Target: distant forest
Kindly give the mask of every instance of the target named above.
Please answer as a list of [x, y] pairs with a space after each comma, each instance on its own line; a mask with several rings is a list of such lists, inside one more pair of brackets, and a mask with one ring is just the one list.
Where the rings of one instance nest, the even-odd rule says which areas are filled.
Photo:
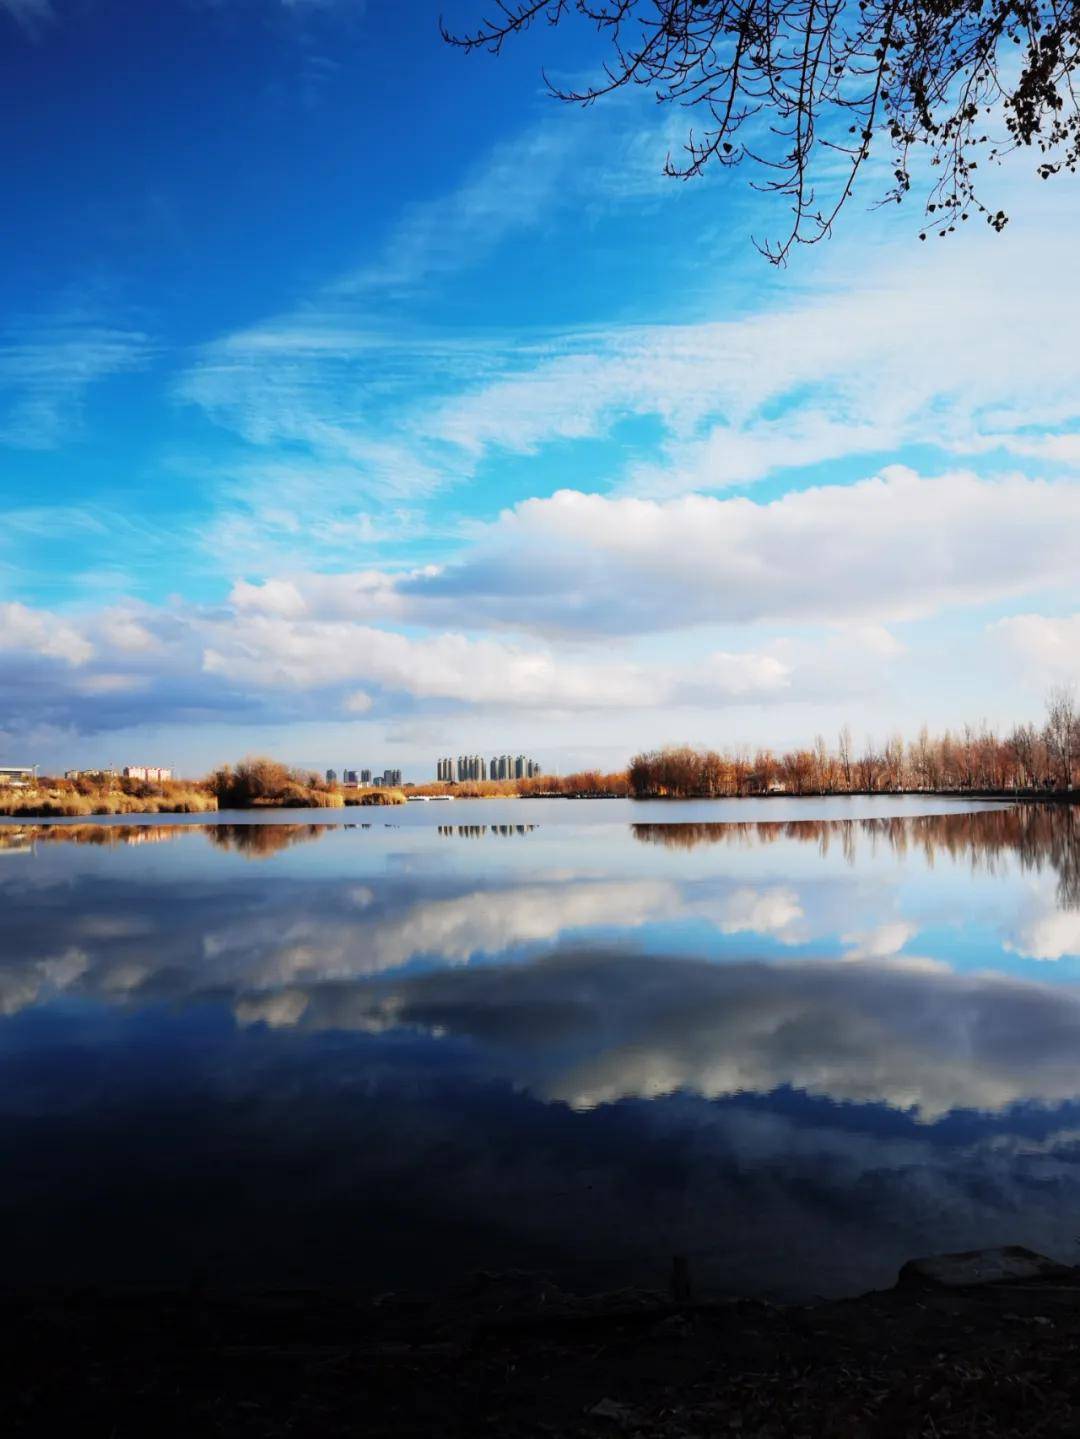
[[689, 746], [670, 746], [634, 756], [627, 773], [629, 792], [636, 797], [736, 797], [780, 792], [799, 795], [862, 793], [1028, 791], [1052, 793], [1073, 791], [1080, 771], [1080, 714], [1071, 691], [1058, 688], [1048, 697], [1044, 723], [1017, 725], [1004, 737], [985, 725], [931, 735], [925, 727], [913, 741], [896, 735], [879, 746], [869, 741], [857, 747], [848, 728], [842, 729], [834, 748], [820, 735], [811, 746], [777, 754], [768, 749], [721, 752]]

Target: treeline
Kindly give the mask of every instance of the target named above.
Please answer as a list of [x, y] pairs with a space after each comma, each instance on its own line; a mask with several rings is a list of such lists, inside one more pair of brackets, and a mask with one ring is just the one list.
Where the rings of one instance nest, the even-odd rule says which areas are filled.
[[528, 779], [465, 781], [455, 783], [437, 782], [411, 787], [409, 793], [417, 795], [447, 794], [462, 798], [531, 797], [555, 796], [626, 797], [631, 793], [626, 772], [611, 773], [591, 769], [560, 776], [542, 775]]
[[213, 772], [205, 782], [207, 789], [216, 797], [219, 809], [282, 808], [340, 808], [353, 805], [393, 805], [405, 803], [405, 795], [397, 789], [342, 790], [336, 783], [326, 780], [316, 772], [297, 770], [269, 758], [253, 757], [243, 760], [234, 767], [226, 765]]
[[730, 797], [782, 793], [798, 795], [927, 792], [1069, 792], [1075, 788], [1080, 771], [1080, 713], [1070, 691], [1058, 690], [1050, 694], [1044, 723], [1017, 725], [1004, 737], [985, 725], [931, 735], [925, 726], [914, 741], [896, 735], [880, 746], [870, 741], [857, 748], [846, 726], [833, 748], [819, 735], [812, 746], [774, 754], [772, 750], [721, 752], [674, 745], [634, 756], [628, 770], [629, 792], [635, 797]]
[[939, 854], [947, 854], [952, 861], [968, 860], [974, 872], [997, 873], [1003, 861], [1018, 861], [1022, 871], [1040, 873], [1047, 869], [1058, 877], [1058, 902], [1066, 908], [1080, 908], [1080, 808], [1070, 805], [1035, 803], [920, 815], [738, 822], [634, 823], [630, 828], [637, 841], [679, 850], [693, 850], [706, 845], [743, 849], [793, 842], [814, 846], [823, 856], [836, 846], [849, 864], [855, 865], [860, 841], [873, 849], [883, 844], [899, 856], [921, 853], [930, 867]]

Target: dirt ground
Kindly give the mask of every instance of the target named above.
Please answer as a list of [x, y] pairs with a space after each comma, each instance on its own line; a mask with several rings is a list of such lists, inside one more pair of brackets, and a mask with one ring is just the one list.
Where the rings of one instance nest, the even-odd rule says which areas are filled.
[[568, 1295], [535, 1275], [480, 1275], [442, 1297], [385, 1296], [375, 1301], [303, 1292], [232, 1296], [197, 1293], [111, 1297], [96, 1293], [7, 1298], [0, 1303], [4, 1429], [11, 1435], [66, 1433], [85, 1439], [163, 1439], [167, 1436], [475, 1436], [640, 1436], [651, 1439], [697, 1436], [1044, 1436], [1080, 1434], [1080, 1269], [1009, 1282], [950, 1288], [916, 1279], [891, 1290], [809, 1307], [778, 1307], [750, 1300], [698, 1303], [635, 1290], [586, 1298]]

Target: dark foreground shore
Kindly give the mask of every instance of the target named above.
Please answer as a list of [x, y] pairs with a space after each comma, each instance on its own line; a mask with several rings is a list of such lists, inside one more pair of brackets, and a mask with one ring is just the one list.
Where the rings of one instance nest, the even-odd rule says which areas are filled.
[[813, 1306], [779, 1307], [752, 1300], [697, 1302], [634, 1290], [581, 1299], [531, 1275], [484, 1275], [436, 1299], [391, 1295], [371, 1302], [300, 1291], [229, 1297], [198, 1293], [122, 1297], [97, 1294], [5, 1299], [2, 1356], [5, 1429], [14, 1434], [78, 1433], [82, 1439], [181, 1436], [619, 1436], [672, 1439], [711, 1436], [1022, 1436], [1075, 1435], [1080, 1427], [1080, 1270], [1027, 1259], [1025, 1251], [993, 1251], [936, 1274], [908, 1265], [895, 1289]]

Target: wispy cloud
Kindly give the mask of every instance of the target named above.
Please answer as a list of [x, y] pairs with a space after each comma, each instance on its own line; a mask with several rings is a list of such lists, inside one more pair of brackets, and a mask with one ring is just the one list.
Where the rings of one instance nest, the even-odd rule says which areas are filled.
[[144, 364], [153, 350], [149, 338], [144, 332], [103, 323], [99, 318], [76, 312], [16, 323], [0, 335], [0, 444], [29, 449], [52, 449], [81, 428], [87, 392], [92, 386], [116, 374], [130, 371]]
[[29, 34], [35, 35], [57, 18], [50, 0], [0, 0], [0, 10], [11, 17]]
[[[305, 515], [303, 550], [313, 564], [349, 565], [349, 544], [368, 554], [387, 531], [403, 535], [402, 516], [438, 515], [438, 493], [453, 485], [496, 480], [508, 459], [521, 486], [535, 461], [542, 494], [551, 487], [550, 456], [587, 442], [595, 491], [661, 499], [742, 486], [794, 471], [817, 479], [831, 463], [887, 460], [926, 447], [1000, 469], [1002, 458], [1037, 459], [1054, 473], [1080, 464], [1080, 359], [1069, 338], [1080, 326], [1080, 300], [1051, 279], [1067, 267], [1067, 245], [1045, 229], [898, 256], [892, 248], [850, 273], [851, 247], [836, 250], [809, 283], [788, 284], [784, 303], [714, 298], [705, 317], [688, 324], [617, 324], [442, 335], [386, 319], [388, 296], [406, 309], [409, 295], [470, 264], [505, 237], [548, 222], [565, 199], [558, 189], [579, 159], [574, 131], [556, 128], [532, 134], [537, 163], [528, 174], [515, 175], [514, 146], [501, 147], [456, 191], [410, 210], [376, 259], [296, 309], [207, 346], [178, 384], [177, 393], [269, 459], [263, 472], [248, 464], [249, 482], [223, 485], [209, 533], [244, 535], [270, 565], [288, 549], [289, 513]], [[649, 441], [624, 445], [619, 427], [644, 420]], [[305, 494], [286, 476], [325, 475]], [[572, 592], [564, 604], [568, 623], [574, 623]]]
[[[662, 123], [626, 106], [601, 119], [606, 144], [573, 113], [560, 111], [495, 146], [451, 190], [407, 207], [370, 258], [276, 316], [205, 345], [174, 385], [176, 399], [201, 409], [225, 430], [295, 471], [307, 462], [349, 477], [350, 498], [394, 506], [471, 478], [484, 448], [449, 418], [456, 401], [552, 353], [544, 337], [431, 323], [420, 302], [443, 293], [448, 277], [481, 268], [504, 243], [569, 219], [579, 220], [583, 205], [596, 211], [618, 209], [640, 198], [642, 176], [660, 174], [667, 133]], [[325, 491], [318, 513], [331, 526], [350, 518]], [[266, 509], [279, 508], [273, 482], [267, 479]], [[431, 417], [446, 410], [445, 424]]]
[[662, 192], [672, 205], [678, 202], [679, 189], [664, 173], [664, 163], [681, 130], [681, 117], [658, 111], [638, 97], [626, 96], [612, 105], [585, 115], [576, 108], [554, 107], [542, 96], [542, 118], [494, 143], [453, 188], [438, 196], [408, 205], [387, 236], [377, 257], [341, 279], [336, 288], [342, 293], [367, 294], [380, 302], [411, 295], [422, 285], [450, 274], [481, 267], [498, 245], [525, 232], [550, 231], [568, 219], [577, 224], [605, 213], [622, 212]]
[[496, 144], [482, 163], [456, 188], [441, 197], [409, 206], [385, 241], [380, 257], [339, 282], [342, 293], [374, 293], [380, 301], [399, 295], [436, 276], [474, 267], [509, 235], [551, 220], [552, 202], [570, 197], [558, 196], [583, 148], [583, 137], [568, 115], [540, 123], [522, 134]]
[[393, 422], [393, 411], [410, 379], [421, 373], [436, 375], [462, 362], [461, 346], [405, 339], [399, 342], [372, 326], [363, 326], [353, 304], [336, 309], [321, 306], [283, 317], [257, 329], [236, 334], [205, 348], [196, 365], [179, 379], [175, 393], [182, 402], [194, 404], [253, 446], [287, 455], [294, 473], [300, 459], [349, 468], [353, 494], [386, 501], [432, 491], [444, 476], [432, 463], [431, 448], [410, 443]]
[[979, 246], [977, 263], [954, 250], [942, 260], [916, 259], [877, 265], [856, 278], [819, 276], [814, 290], [789, 288], [783, 309], [771, 303], [748, 314], [687, 325], [620, 326], [574, 334], [509, 355], [504, 373], [435, 404], [418, 426], [425, 436], [459, 447], [477, 462], [498, 452], [531, 453], [552, 442], [604, 437], [628, 417], [659, 420], [664, 438], [654, 457], [623, 469], [622, 486], [638, 494], [671, 494], [750, 483], [776, 471], [925, 444], [965, 454], [998, 446], [1074, 464], [1077, 451], [1036, 433], [1073, 424], [1080, 363], [1069, 337], [1080, 324], [1080, 299], [1063, 295], [1051, 278], [1066, 261], [1058, 240], [1042, 238], [1013, 247]]

